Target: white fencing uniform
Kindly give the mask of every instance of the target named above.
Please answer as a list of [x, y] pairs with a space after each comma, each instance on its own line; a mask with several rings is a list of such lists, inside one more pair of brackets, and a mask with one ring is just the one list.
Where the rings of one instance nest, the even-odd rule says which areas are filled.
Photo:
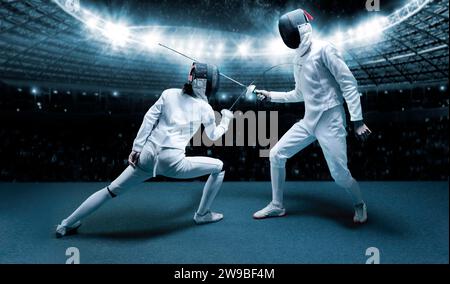
[[121, 175], [107, 187], [93, 194], [71, 215], [60, 223], [60, 227], [70, 228], [97, 209], [108, 200], [127, 191], [132, 188], [157, 175], [161, 175], [173, 178], [186, 179], [210, 175], [205, 185], [197, 214], [202, 215], [207, 213], [222, 184], [225, 174], [222, 170], [223, 162], [217, 159], [206, 157], [185, 157], [185, 148], [194, 135], [200, 128], [203, 123], [205, 127], [205, 132], [212, 141], [219, 139], [228, 129], [232, 116], [223, 115], [220, 125], [216, 125], [214, 111], [206, 100], [194, 97], [183, 93], [182, 89], [170, 89], [165, 91], [157, 102], [150, 108], [145, 117], [133, 145], [133, 151], [141, 153], [136, 167], [128, 166]]
[[[271, 102], [280, 103], [305, 102], [305, 117], [288, 131], [273, 148], [270, 153], [273, 196], [273, 203], [281, 207], [283, 203], [283, 187], [285, 176], [285, 161], [318, 139], [332, 176], [338, 185], [350, 191], [356, 204], [361, 202], [358, 184], [352, 177], [347, 167], [346, 120], [343, 105], [344, 100], [346, 101], [352, 121], [359, 121], [363, 119], [357, 82], [337, 49], [329, 43], [321, 41], [312, 41], [309, 36], [304, 36], [294, 61], [294, 74], [296, 85], [295, 89], [289, 92], [270, 92]], [[302, 28], [304, 33], [311, 34], [311, 28], [309, 23]]]
[[223, 117], [221, 123], [216, 127], [214, 110], [205, 100], [182, 94], [182, 89], [170, 89], [163, 92], [162, 96], [150, 109], [145, 116], [144, 120], [133, 144], [133, 151], [142, 153], [136, 168], [129, 166], [109, 187], [112, 192], [116, 194], [122, 193], [124, 189], [130, 188], [152, 177], [159, 175], [173, 178], [186, 179], [198, 177], [210, 174], [218, 174], [222, 171], [223, 161], [207, 157], [185, 157], [185, 148], [203, 123], [205, 127], [205, 132], [212, 141], [219, 139], [228, 129], [230, 118]]

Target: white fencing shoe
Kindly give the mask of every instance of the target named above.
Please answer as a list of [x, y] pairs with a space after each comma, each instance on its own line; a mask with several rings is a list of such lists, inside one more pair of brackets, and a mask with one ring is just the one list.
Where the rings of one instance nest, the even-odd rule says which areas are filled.
[[197, 225], [211, 223], [217, 222], [221, 221], [224, 217], [223, 214], [222, 214], [209, 211], [207, 213], [203, 215], [200, 215], [197, 213], [196, 212], [193, 219]]
[[354, 207], [355, 209], [355, 214], [353, 220], [353, 222], [357, 224], [361, 224], [366, 223], [368, 218], [367, 213], [367, 207], [365, 203], [360, 203], [362, 204], [359, 204]]
[[263, 209], [255, 213], [254, 212], [253, 218], [256, 219], [263, 219], [273, 217], [282, 217], [286, 215], [286, 209], [275, 205], [271, 202], [270, 204]]
[[56, 234], [56, 238], [61, 238], [65, 236], [76, 234], [78, 228], [81, 226], [81, 222], [79, 221], [72, 226], [68, 227], [61, 225], [61, 224], [57, 226], [55, 234]]

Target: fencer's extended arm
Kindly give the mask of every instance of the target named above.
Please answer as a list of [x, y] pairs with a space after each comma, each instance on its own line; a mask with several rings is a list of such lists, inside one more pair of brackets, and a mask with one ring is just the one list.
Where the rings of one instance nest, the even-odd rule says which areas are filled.
[[215, 141], [222, 137], [228, 130], [229, 126], [230, 123], [233, 118], [233, 114], [230, 111], [226, 110], [222, 110], [222, 118], [219, 124], [220, 125], [216, 125], [214, 112], [212, 108], [208, 108], [204, 116], [203, 120], [203, 124], [205, 127], [205, 132], [207, 136], [211, 141]]
[[270, 101], [276, 103], [293, 103], [302, 102], [304, 101], [303, 94], [302, 94], [300, 89], [300, 85], [297, 78], [299, 73], [297, 66], [295, 66], [294, 73], [296, 84], [295, 89], [289, 92], [270, 92]]
[[149, 110], [144, 117], [143, 122], [134, 141], [133, 146], [133, 151], [137, 152], [141, 152], [146, 142], [158, 120], [161, 114], [164, 103], [164, 93], [159, 99]]
[[336, 80], [339, 85], [343, 95], [348, 107], [351, 118], [351, 121], [362, 121], [363, 119], [360, 95], [357, 82], [351, 71], [345, 62], [339, 51], [335, 47], [331, 45], [327, 45], [322, 51], [323, 62], [329, 70]]

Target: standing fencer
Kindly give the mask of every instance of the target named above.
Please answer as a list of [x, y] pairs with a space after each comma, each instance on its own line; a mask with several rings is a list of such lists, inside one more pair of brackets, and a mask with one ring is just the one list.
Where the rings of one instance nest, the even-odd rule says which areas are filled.
[[181, 179], [187, 179], [210, 175], [204, 187], [199, 207], [194, 216], [195, 223], [200, 224], [215, 222], [222, 220], [224, 215], [210, 211], [210, 206], [218, 193], [224, 178], [223, 164], [220, 160], [207, 157], [185, 157], [185, 148], [203, 123], [207, 137], [214, 141], [221, 137], [227, 132], [230, 122], [233, 118], [233, 114], [227, 110], [222, 110], [222, 118], [219, 125], [216, 125], [215, 114], [207, 99], [218, 91], [219, 83], [219, 71], [214, 65], [194, 63], [189, 74], [189, 79], [183, 89], [169, 89], [163, 92], [158, 101], [150, 108], [145, 117], [133, 145], [132, 151], [129, 157], [129, 165], [121, 175], [108, 186], [93, 194], [77, 209], [56, 228], [56, 236], [61, 237], [74, 232], [81, 225], [81, 221], [111, 199], [122, 194], [132, 188], [157, 175]]
[[318, 139], [331, 174], [336, 183], [348, 191], [352, 197], [355, 211], [353, 222], [358, 223], [365, 223], [367, 219], [367, 207], [362, 197], [358, 183], [352, 176], [347, 166], [346, 119], [343, 103], [345, 98], [357, 138], [364, 140], [372, 133], [364, 123], [359, 93], [356, 80], [337, 49], [331, 44], [326, 42], [312, 39], [312, 27], [310, 23], [312, 16], [300, 8], [282, 16], [279, 21], [279, 28], [280, 34], [285, 44], [296, 52], [294, 64], [295, 89], [289, 92], [270, 92], [263, 90], [255, 90], [260, 100], [265, 100], [276, 103], [282, 103], [305, 102], [305, 114], [303, 120], [295, 124], [280, 140], [270, 152], [272, 192], [272, 201], [268, 206], [254, 214], [254, 218], [259, 219], [284, 216], [286, 211], [283, 205], [283, 188], [285, 180], [285, 165], [287, 160]]

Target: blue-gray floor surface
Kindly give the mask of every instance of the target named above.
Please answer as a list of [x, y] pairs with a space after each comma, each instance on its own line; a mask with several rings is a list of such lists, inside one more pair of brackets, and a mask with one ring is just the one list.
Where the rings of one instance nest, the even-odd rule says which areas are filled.
[[251, 218], [253, 212], [265, 206], [270, 200], [270, 182], [226, 182], [212, 209], [224, 213], [225, 219], [220, 223], [198, 226], [194, 225], [192, 218], [200, 199], [203, 182], [182, 182], [177, 183], [147, 183], [111, 201], [83, 222], [78, 234], [60, 240], [54, 237], [55, 225], [66, 216], [91, 194], [105, 185], [100, 183], [80, 183], [22, 184], [0, 183], [0, 263], [66, 263], [66, 248], [75, 247], [79, 249], [81, 263], [143, 263], [156, 264], [250, 263], [273, 264], [323, 263], [366, 263], [366, 249], [373, 246], [379, 249], [381, 263], [449, 263], [449, 194], [448, 182], [362, 182], [361, 186], [369, 209], [369, 222], [361, 227], [352, 224], [352, 207], [349, 197], [332, 183], [322, 182], [291, 182], [286, 184], [285, 204], [288, 211], [287, 217], [256, 221]]

